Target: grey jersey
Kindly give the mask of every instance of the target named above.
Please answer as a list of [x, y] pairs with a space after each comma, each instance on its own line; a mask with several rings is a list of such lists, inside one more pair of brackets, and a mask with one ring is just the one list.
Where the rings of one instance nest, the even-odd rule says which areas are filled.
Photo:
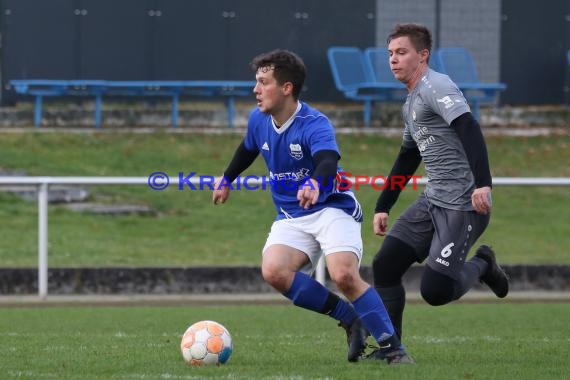
[[428, 182], [425, 193], [431, 202], [443, 208], [468, 211], [473, 210], [471, 203], [471, 194], [475, 188], [473, 175], [461, 142], [455, 131], [450, 125], [454, 119], [470, 110], [463, 94], [447, 75], [428, 69], [416, 86], [408, 95], [403, 108], [403, 117], [405, 124], [403, 143], [404, 147], [412, 147], [417, 146], [424, 162], [428, 178]]

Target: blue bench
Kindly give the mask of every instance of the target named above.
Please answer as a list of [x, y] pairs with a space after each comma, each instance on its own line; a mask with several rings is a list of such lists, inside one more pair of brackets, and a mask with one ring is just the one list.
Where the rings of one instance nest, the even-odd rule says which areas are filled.
[[225, 104], [227, 112], [228, 127], [232, 128], [235, 114], [234, 98], [240, 96], [251, 96], [255, 81], [117, 81], [95, 80], [56, 80], [24, 79], [22, 80], [11, 80], [10, 83], [18, 94], [35, 96], [34, 124], [37, 128], [41, 125], [43, 97], [74, 96], [94, 97], [95, 101], [95, 126], [99, 128], [102, 121], [101, 112], [103, 96], [163, 96], [172, 98], [171, 112], [172, 126], [178, 127], [178, 111], [180, 96], [221, 97], [225, 99]]
[[366, 54], [356, 47], [331, 46], [327, 51], [327, 56], [336, 88], [340, 91], [349, 99], [364, 102], [364, 126], [369, 128], [371, 119], [371, 110], [373, 102], [390, 101], [399, 100], [405, 98], [404, 86], [396, 80], [390, 79], [386, 80], [383, 70], [386, 67], [370, 60], [373, 58], [376, 59], [376, 55], [372, 50]]
[[462, 47], [446, 47], [437, 49], [434, 53], [439, 71], [449, 76], [456, 84], [463, 93], [467, 100], [472, 105], [472, 112], [475, 118], [479, 120], [480, 112], [480, 103], [496, 103], [498, 98], [499, 93], [508, 87], [502, 83], [483, 83], [479, 80], [474, 59], [468, 50]]

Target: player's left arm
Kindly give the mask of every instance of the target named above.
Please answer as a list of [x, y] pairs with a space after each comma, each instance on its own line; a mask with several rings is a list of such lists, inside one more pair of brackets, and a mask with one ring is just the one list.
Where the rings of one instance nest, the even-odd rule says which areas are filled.
[[338, 162], [340, 158], [339, 154], [334, 150], [320, 150], [315, 153], [313, 157], [315, 168], [309, 179], [311, 184], [306, 183], [300, 187], [297, 194], [297, 198], [300, 202], [300, 206], [306, 209], [317, 202], [320, 191], [319, 192], [320, 187], [327, 188], [334, 182], [337, 172]]
[[245, 170], [253, 163], [259, 154], [259, 151], [251, 151], [246, 148], [245, 141], [242, 141], [236, 150], [232, 159], [226, 170], [224, 172], [223, 176], [214, 183], [214, 188], [212, 196], [212, 200], [214, 204], [225, 203], [229, 196], [230, 184]]
[[491, 211], [492, 203], [491, 196], [492, 182], [492, 178], [489, 165], [488, 154], [485, 141], [479, 124], [469, 111], [452, 120], [451, 126], [457, 133], [465, 152], [472, 172], [474, 177], [476, 188], [472, 195], [472, 204], [476, 212], [482, 214], [486, 214]]

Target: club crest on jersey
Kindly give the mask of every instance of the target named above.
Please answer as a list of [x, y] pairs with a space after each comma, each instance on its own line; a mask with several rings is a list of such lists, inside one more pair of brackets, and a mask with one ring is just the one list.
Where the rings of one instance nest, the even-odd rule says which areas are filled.
[[302, 149], [300, 144], [289, 144], [290, 154], [294, 159], [299, 160], [303, 158], [303, 154]]

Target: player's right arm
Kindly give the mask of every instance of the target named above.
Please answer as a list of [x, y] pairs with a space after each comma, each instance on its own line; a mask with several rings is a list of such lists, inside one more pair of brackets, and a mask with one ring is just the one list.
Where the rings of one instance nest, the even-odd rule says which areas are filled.
[[214, 204], [223, 203], [228, 199], [230, 191], [230, 185], [238, 176], [240, 174], [250, 166], [259, 154], [259, 151], [250, 151], [245, 146], [244, 142], [243, 140], [236, 150], [232, 159], [226, 170], [224, 172], [223, 176], [216, 180], [214, 184], [214, 188], [212, 196], [212, 200]]
[[410, 177], [415, 173], [422, 159], [417, 146], [409, 147], [402, 145], [399, 153], [394, 163], [386, 182], [386, 186], [380, 195], [376, 204], [373, 222], [373, 230], [376, 235], [385, 236], [388, 226], [388, 215], [390, 210], [397, 200], [403, 187], [401, 182], [402, 177], [406, 178], [404, 185], [408, 182]]

